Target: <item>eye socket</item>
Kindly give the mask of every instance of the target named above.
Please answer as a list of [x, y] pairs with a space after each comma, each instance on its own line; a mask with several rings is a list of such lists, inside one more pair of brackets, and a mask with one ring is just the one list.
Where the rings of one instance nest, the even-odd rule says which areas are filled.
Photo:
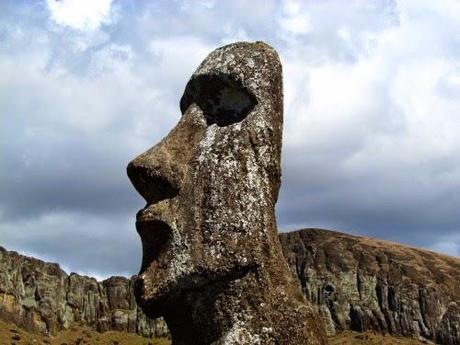
[[208, 125], [215, 124], [221, 127], [226, 126], [242, 121], [250, 113], [257, 103], [256, 97], [239, 82], [235, 81], [224, 75], [200, 75], [190, 80], [181, 99], [181, 111], [184, 113], [187, 108], [194, 102], [202, 109]]

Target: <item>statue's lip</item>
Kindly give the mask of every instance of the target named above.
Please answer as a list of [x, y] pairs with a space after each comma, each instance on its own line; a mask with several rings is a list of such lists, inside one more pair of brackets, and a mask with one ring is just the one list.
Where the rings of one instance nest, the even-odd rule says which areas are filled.
[[136, 215], [136, 224], [141, 223], [147, 223], [152, 221], [159, 220], [158, 218], [151, 214], [147, 208], [143, 208], [138, 211]]
[[166, 220], [170, 203], [170, 199], [166, 199], [158, 202], [153, 203], [149, 203], [143, 208], [138, 211], [136, 215], [136, 222], [161, 221], [165, 223], [169, 222]]

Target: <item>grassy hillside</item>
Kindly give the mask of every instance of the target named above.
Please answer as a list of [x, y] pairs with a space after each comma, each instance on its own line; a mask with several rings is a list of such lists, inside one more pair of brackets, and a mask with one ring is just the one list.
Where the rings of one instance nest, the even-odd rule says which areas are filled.
[[[61, 332], [54, 337], [47, 337], [42, 335], [30, 334], [10, 323], [0, 321], [0, 345], [94, 345], [170, 345], [170, 340], [166, 339], [147, 339], [134, 334], [119, 332], [108, 332], [101, 334], [86, 328], [76, 327], [70, 330]], [[423, 343], [407, 338], [396, 338], [388, 335], [384, 336], [368, 332], [366, 333], [346, 332], [329, 339], [331, 345], [421, 345]]]
[[330, 345], [417, 345], [428, 344], [425, 342], [421, 342], [411, 338], [393, 337], [389, 335], [384, 336], [380, 334], [375, 334], [371, 332], [360, 333], [354, 332], [344, 332], [329, 339]]
[[170, 345], [170, 341], [166, 339], [148, 339], [134, 334], [122, 332], [113, 332], [99, 333], [87, 328], [76, 327], [59, 333], [53, 337], [48, 337], [41, 335], [28, 333], [12, 324], [0, 321], [0, 345], [89, 345]]

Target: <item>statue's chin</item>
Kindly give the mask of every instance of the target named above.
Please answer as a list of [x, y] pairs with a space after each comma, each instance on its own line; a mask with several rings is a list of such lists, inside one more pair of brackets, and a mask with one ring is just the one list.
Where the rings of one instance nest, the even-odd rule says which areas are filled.
[[157, 301], [159, 300], [149, 299], [151, 300], [147, 300], [145, 304], [140, 303], [139, 305], [144, 313], [145, 314], [150, 318], [153, 319], [164, 316], [165, 310], [165, 304], [161, 302]]
[[168, 295], [164, 289], [159, 290], [157, 286], [150, 286], [146, 285], [145, 280], [139, 277], [135, 282], [135, 295], [136, 301], [138, 305], [149, 318], [155, 318], [163, 316], [164, 314], [165, 307], [168, 303]]

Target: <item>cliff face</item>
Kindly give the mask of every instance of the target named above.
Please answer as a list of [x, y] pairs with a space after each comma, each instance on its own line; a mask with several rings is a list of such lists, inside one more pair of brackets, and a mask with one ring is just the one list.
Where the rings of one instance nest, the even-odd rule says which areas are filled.
[[[329, 336], [343, 330], [365, 331], [370, 330], [397, 335], [414, 336], [434, 341], [439, 344], [460, 345], [460, 259], [408, 247], [393, 243], [318, 229], [306, 229], [279, 235], [285, 256], [306, 297], [318, 307], [325, 322]], [[0, 318], [11, 320], [25, 328], [52, 333], [59, 329], [70, 327], [74, 323], [87, 325], [98, 331], [117, 330], [133, 332], [147, 336], [165, 336], [168, 328], [162, 320], [149, 320], [136, 305], [133, 295], [133, 280], [115, 276], [102, 282], [75, 274], [68, 275], [56, 265], [7, 251], [0, 247]]]
[[280, 235], [284, 253], [293, 272], [298, 278], [303, 291], [308, 299], [317, 305], [326, 323], [328, 333], [332, 335], [338, 331], [351, 329], [357, 331], [373, 330], [379, 332], [418, 337], [434, 341], [440, 344], [456, 345], [460, 344], [460, 259], [400, 245], [393, 243], [318, 229], [307, 229]]
[[44, 262], [36, 259], [23, 256], [0, 247], [0, 318], [10, 320], [29, 330], [45, 333], [54, 333], [59, 330], [68, 328], [73, 324], [85, 325], [99, 331], [115, 330], [133, 332], [146, 336], [163, 336], [168, 333], [164, 323], [160, 320], [149, 320], [136, 305], [133, 293], [133, 280], [121, 277], [112, 277], [99, 283], [96, 279], [74, 274], [67, 275], [57, 264]]

